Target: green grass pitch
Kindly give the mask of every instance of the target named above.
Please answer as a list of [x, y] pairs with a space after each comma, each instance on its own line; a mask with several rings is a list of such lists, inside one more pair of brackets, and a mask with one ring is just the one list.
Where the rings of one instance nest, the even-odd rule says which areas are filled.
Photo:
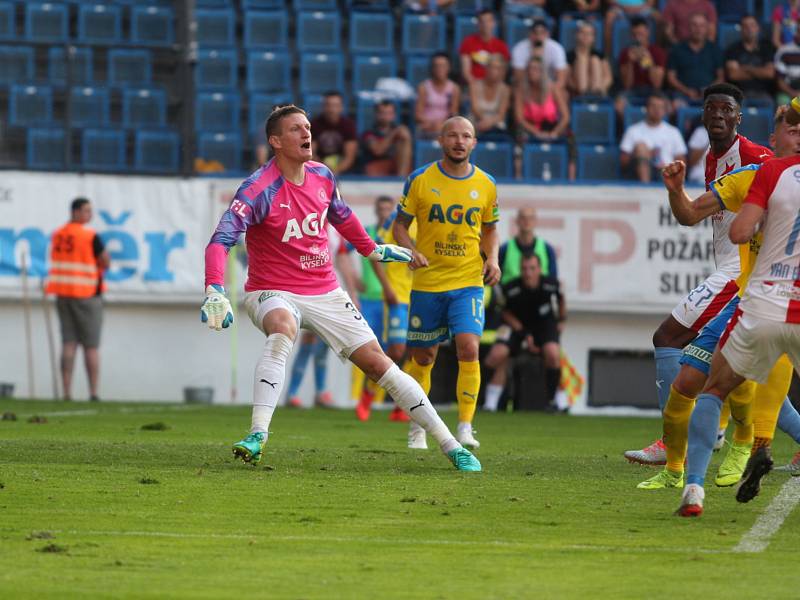
[[[396, 598], [412, 599], [631, 598], [796, 598], [800, 593], [800, 570], [796, 559], [800, 527], [800, 509], [791, 513], [763, 552], [746, 554], [732, 551], [789, 477], [776, 473], [767, 477], [761, 496], [747, 505], [737, 505], [732, 490], [707, 487], [706, 515], [692, 520], [671, 516], [679, 501], [679, 491], [643, 492], [634, 485], [656, 471], [624, 463], [621, 452], [652, 440], [660, 425], [656, 420], [526, 414], [478, 415], [476, 422], [484, 473], [457, 473], [437, 449], [413, 452], [405, 447], [405, 426], [387, 421], [387, 413], [377, 412], [367, 424], [358, 423], [350, 411], [277, 411], [265, 460], [256, 468], [231, 460], [230, 444], [247, 432], [250, 408], [130, 404], [100, 404], [0, 401], [0, 412], [13, 411], [19, 420], [0, 422], [0, 598]], [[795, 447], [779, 432], [775, 445], [776, 464], [789, 459]], [[31, 415], [45, 415], [47, 423], [28, 423]], [[169, 428], [142, 429], [161, 422]], [[456, 415], [443, 413], [452, 426]], [[712, 475], [721, 457], [714, 455]]]

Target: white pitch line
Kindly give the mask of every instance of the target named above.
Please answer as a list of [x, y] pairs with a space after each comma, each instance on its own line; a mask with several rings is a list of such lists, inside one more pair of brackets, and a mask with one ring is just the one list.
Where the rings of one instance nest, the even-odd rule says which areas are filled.
[[27, 413], [20, 413], [18, 418], [24, 418], [32, 416], [59, 417], [88, 416], [122, 414], [157, 412], [170, 412], [199, 410], [202, 406], [192, 405], [177, 405], [175, 406], [132, 407], [108, 407], [102, 410], [98, 409], [83, 409]]
[[157, 531], [86, 530], [53, 530], [54, 534], [121, 537], [145, 537], [187, 539], [245, 539], [249, 540], [263, 538], [270, 541], [283, 542], [352, 543], [363, 543], [436, 546], [486, 546], [505, 547], [532, 550], [566, 550], [635, 553], [670, 553], [693, 554], [728, 554], [731, 550], [678, 547], [621, 547], [605, 545], [572, 544], [561, 546], [557, 546], [500, 540], [474, 541], [466, 540], [429, 540], [363, 537], [351, 536], [312, 536], [247, 534], [235, 533], [196, 533]]
[[785, 520], [800, 501], [800, 477], [792, 477], [782, 487], [777, 495], [756, 521], [750, 530], [743, 536], [738, 544], [733, 550], [734, 552], [751, 553], [763, 552], [768, 546], [771, 538], [780, 528]]

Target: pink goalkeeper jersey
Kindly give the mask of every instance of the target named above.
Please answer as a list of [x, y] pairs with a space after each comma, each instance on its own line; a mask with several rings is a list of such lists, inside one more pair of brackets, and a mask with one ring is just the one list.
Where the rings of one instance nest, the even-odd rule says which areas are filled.
[[281, 290], [303, 295], [323, 294], [339, 287], [333, 267], [333, 256], [329, 248], [326, 221], [330, 224], [363, 255], [369, 255], [376, 246], [352, 211], [341, 199], [332, 172], [323, 164], [311, 161], [304, 163], [305, 177], [303, 185], [297, 185], [284, 178], [273, 159], [256, 171], [242, 183], [229, 207], [222, 216], [206, 250], [206, 285], [223, 284], [226, 253], [245, 232], [249, 267], [245, 290]]
[[800, 324], [800, 156], [790, 156], [783, 158], [776, 158], [764, 163], [754, 178], [745, 201], [765, 208], [767, 217], [763, 226], [763, 238], [759, 254], [740, 305], [743, 312], [765, 319]]

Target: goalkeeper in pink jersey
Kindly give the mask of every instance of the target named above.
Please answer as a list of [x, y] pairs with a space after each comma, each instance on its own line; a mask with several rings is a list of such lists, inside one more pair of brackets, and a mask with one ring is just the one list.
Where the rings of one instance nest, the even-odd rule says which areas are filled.
[[252, 421], [249, 435], [233, 445], [233, 455], [255, 465], [261, 460], [274, 410], [281, 396], [288, 359], [300, 328], [314, 332], [340, 357], [347, 358], [385, 389], [411, 418], [433, 436], [457, 470], [481, 471], [480, 462], [456, 441], [417, 382], [403, 371], [383, 352], [375, 336], [347, 293], [339, 287], [333, 268], [325, 224], [329, 222], [361, 255], [380, 262], [410, 262], [410, 251], [391, 244], [376, 245], [339, 194], [333, 174], [325, 165], [311, 161], [311, 128], [305, 112], [294, 105], [276, 108], [267, 119], [266, 137], [276, 156], [244, 181], [222, 217], [205, 251], [206, 298], [201, 309], [201, 319], [213, 329], [227, 328], [234, 320], [223, 286], [226, 254], [243, 232], [246, 236], [249, 267], [244, 304], [253, 324], [266, 334], [265, 347], [255, 366]]

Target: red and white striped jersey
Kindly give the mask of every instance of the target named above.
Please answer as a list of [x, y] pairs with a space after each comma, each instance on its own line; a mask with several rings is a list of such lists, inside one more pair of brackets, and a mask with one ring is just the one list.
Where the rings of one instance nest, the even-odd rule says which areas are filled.
[[[705, 182], [707, 191], [711, 182], [736, 169], [749, 164], [760, 164], [774, 155], [771, 150], [755, 143], [743, 136], [737, 135], [730, 147], [717, 157], [711, 150], [706, 154], [705, 163]], [[711, 216], [712, 222], [715, 262], [717, 271], [721, 271], [735, 279], [741, 271], [741, 258], [740, 247], [732, 243], [729, 238], [730, 225], [736, 214], [726, 210], [722, 210]]]
[[745, 202], [761, 206], [767, 211], [761, 248], [741, 305], [743, 312], [761, 318], [792, 323], [800, 323], [800, 172], [800, 156], [793, 155], [788, 157], [772, 159], [762, 165], [753, 181]]

